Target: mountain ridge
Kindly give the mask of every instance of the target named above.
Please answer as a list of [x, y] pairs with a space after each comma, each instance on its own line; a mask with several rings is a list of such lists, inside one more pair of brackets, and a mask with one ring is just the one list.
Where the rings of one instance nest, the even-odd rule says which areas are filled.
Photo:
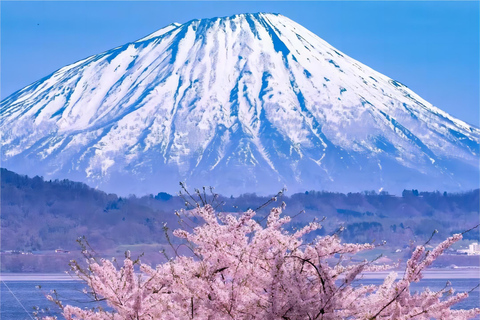
[[[80, 180], [110, 191], [125, 193], [150, 193], [153, 187], [175, 192], [179, 180], [186, 180], [191, 186], [214, 185], [224, 192], [236, 194], [251, 191], [269, 193], [285, 185], [295, 191], [318, 189], [349, 192], [382, 188], [393, 192], [407, 188], [466, 190], [478, 186], [478, 162], [480, 130], [455, 118], [428, 103], [402, 84], [379, 73], [342, 53], [306, 29], [284, 16], [258, 13], [189, 21], [184, 24], [171, 24], [140, 39], [71, 64], [11, 95], [0, 103], [0, 125], [4, 134], [2, 153], [3, 165], [19, 172]], [[131, 180], [136, 181], [121, 191], [118, 187]], [[31, 163], [36, 164], [34, 173]]]

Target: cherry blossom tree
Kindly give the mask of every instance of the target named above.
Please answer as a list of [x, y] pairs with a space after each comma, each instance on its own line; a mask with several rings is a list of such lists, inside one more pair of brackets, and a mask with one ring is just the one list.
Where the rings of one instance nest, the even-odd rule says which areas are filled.
[[[174, 236], [183, 240], [182, 246], [190, 249], [192, 254], [177, 254], [166, 262], [154, 267], [142, 263], [127, 256], [122, 267], [116, 266], [114, 261], [90, 257], [85, 268], [73, 260], [71, 266], [74, 273], [86, 282], [89, 294], [96, 300], [108, 302], [109, 309], [98, 308], [89, 310], [63, 304], [53, 297], [48, 297], [62, 307], [64, 319], [104, 320], [147, 319], [391, 319], [469, 319], [480, 314], [480, 308], [468, 310], [451, 310], [454, 304], [467, 297], [469, 293], [456, 293], [448, 286], [437, 292], [427, 290], [412, 294], [409, 289], [412, 282], [419, 282], [422, 278], [422, 273], [447, 248], [463, 237], [460, 233], [452, 236], [430, 251], [424, 246], [417, 246], [407, 263], [403, 277], [392, 271], [380, 285], [361, 285], [358, 279], [364, 271], [385, 270], [388, 266], [378, 264], [374, 261], [353, 262], [351, 258], [358, 252], [375, 248], [374, 244], [354, 244], [341, 242], [338, 233], [317, 238], [311, 242], [304, 240], [306, 235], [322, 227], [318, 222], [313, 222], [295, 232], [287, 232], [285, 226], [292, 218], [281, 215], [285, 205], [271, 209], [264, 226], [254, 219], [256, 211], [250, 210], [240, 214], [218, 214], [211, 205], [206, 204], [187, 211], [178, 212], [183, 227], [172, 232]], [[178, 247], [172, 244], [173, 252], [178, 253]], [[201, 222], [194, 227], [192, 223], [194, 219]]]

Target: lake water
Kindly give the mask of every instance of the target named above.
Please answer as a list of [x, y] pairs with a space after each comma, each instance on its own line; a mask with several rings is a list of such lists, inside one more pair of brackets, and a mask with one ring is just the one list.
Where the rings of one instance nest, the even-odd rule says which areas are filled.
[[[59, 294], [60, 300], [65, 304], [69, 304], [84, 307], [91, 307], [92, 305], [87, 296], [81, 292], [85, 286], [82, 282], [73, 280], [65, 276], [61, 277], [48, 275], [41, 277], [37, 276], [16, 275], [2, 276], [1, 289], [1, 297], [0, 295], [1, 306], [0, 319], [5, 320], [29, 320], [33, 319], [32, 313], [34, 307], [46, 308], [50, 308], [48, 315], [57, 315], [61, 319], [59, 309], [45, 298], [45, 294], [55, 289]], [[461, 278], [458, 272], [455, 273], [457, 277], [447, 273], [437, 273], [429, 274], [419, 283], [412, 284], [411, 290], [416, 291], [420, 291], [428, 287], [432, 290], [438, 290], [444, 287], [447, 280], [449, 278], [453, 288], [458, 292], [469, 291], [479, 283], [479, 277], [475, 276], [468, 278]], [[480, 290], [478, 288], [471, 292], [469, 298], [464, 300], [454, 307], [456, 309], [468, 309], [480, 307]], [[380, 284], [383, 280], [367, 274], [360, 282], [364, 284]], [[35, 287], [39, 285], [42, 286], [40, 290]], [[472, 274], [461, 273], [463, 276]]]

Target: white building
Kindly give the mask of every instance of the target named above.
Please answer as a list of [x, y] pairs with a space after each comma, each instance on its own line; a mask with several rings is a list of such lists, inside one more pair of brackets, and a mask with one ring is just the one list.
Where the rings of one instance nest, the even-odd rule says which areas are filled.
[[468, 249], [464, 250], [458, 250], [459, 253], [465, 253], [468, 255], [480, 255], [480, 245], [477, 243], [473, 243], [471, 244], [470, 244]]

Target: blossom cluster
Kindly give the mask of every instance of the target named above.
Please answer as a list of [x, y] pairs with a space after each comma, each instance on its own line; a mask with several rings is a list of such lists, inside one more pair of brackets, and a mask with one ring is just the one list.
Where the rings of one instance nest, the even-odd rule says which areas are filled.
[[150, 319], [378, 319], [468, 319], [480, 314], [480, 309], [464, 310], [452, 310], [451, 306], [469, 295], [465, 293], [456, 294], [449, 287], [437, 292], [428, 290], [418, 293], [410, 293], [410, 284], [421, 280], [423, 271], [450, 245], [462, 238], [459, 234], [449, 238], [431, 251], [426, 251], [425, 246], [418, 246], [408, 261], [404, 275], [397, 280], [398, 274], [391, 272], [380, 285], [361, 285], [358, 280], [362, 272], [386, 268], [367, 261], [355, 262], [350, 258], [360, 251], [374, 248], [374, 244], [358, 244], [342, 243], [337, 234], [318, 237], [310, 243], [305, 240], [305, 235], [322, 227], [319, 223], [313, 222], [293, 233], [286, 231], [285, 224], [290, 221], [290, 217], [281, 215], [284, 206], [271, 209], [264, 226], [254, 219], [256, 212], [249, 210], [238, 215], [220, 215], [208, 204], [185, 213], [190, 217], [202, 221], [197, 227], [174, 230], [173, 234], [182, 239], [192, 251], [192, 255], [179, 255], [162, 264], [153, 267], [127, 257], [122, 267], [117, 266], [111, 261], [89, 259], [87, 268], [82, 268], [76, 263], [72, 264], [74, 272], [87, 283], [91, 294], [95, 299], [107, 301], [110, 308], [89, 310], [57, 303], [62, 308], [65, 319], [103, 320]]

